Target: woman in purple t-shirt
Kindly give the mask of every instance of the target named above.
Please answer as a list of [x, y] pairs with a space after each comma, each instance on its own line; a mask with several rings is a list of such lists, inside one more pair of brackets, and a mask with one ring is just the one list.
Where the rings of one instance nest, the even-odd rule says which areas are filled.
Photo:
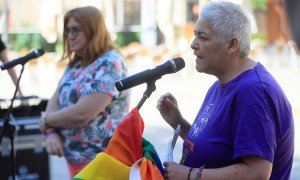
[[191, 45], [196, 57], [196, 71], [215, 75], [218, 79], [209, 89], [202, 105], [192, 125], [181, 116], [175, 97], [168, 92], [158, 100], [157, 107], [165, 121], [174, 129], [181, 124], [181, 137], [184, 139], [182, 157], [180, 164], [172, 162], [164, 162], [165, 178], [170, 179], [273, 179], [289, 179], [292, 167], [294, 148], [294, 127], [291, 106], [284, 93], [276, 81], [262, 65], [249, 58], [251, 29], [249, 19], [239, 5], [222, 1], [218, 2], [211, 2], [202, 8], [195, 29], [195, 37]]

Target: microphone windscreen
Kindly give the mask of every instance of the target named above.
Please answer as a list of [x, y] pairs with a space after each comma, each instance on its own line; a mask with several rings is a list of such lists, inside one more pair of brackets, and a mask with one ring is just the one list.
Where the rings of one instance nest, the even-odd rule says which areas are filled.
[[175, 68], [174, 72], [176, 72], [184, 68], [185, 66], [185, 60], [184, 62], [183, 58], [179, 57], [177, 58], [172, 59], [175, 64]]

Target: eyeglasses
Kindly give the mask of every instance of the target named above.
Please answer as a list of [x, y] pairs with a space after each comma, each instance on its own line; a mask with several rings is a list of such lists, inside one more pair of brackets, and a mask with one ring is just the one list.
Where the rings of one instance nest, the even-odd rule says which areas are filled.
[[71, 34], [72, 36], [76, 36], [82, 31], [80, 27], [78, 27], [74, 26], [76, 27], [67, 28], [64, 30], [63, 35], [66, 37], [70, 36], [68, 35]]

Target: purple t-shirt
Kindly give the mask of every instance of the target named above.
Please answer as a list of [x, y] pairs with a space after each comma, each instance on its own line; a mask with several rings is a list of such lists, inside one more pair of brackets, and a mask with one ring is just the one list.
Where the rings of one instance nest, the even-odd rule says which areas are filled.
[[234, 164], [240, 162], [240, 157], [248, 155], [257, 155], [273, 163], [272, 173], [270, 179], [289, 179], [293, 161], [294, 143], [294, 129], [293, 118], [290, 104], [277, 82], [266, 70], [259, 62], [254, 68], [246, 71], [227, 84], [220, 84], [217, 80], [209, 90], [195, 120], [184, 141], [181, 163], [191, 167], [199, 167], [205, 164], [205, 168], [218, 168]]

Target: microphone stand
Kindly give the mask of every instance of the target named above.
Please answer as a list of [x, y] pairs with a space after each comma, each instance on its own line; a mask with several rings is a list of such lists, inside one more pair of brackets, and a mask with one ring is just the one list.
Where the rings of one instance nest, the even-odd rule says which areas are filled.
[[14, 101], [15, 100], [19, 85], [21, 77], [23, 73], [24, 69], [24, 64], [22, 64], [22, 67], [20, 75], [18, 79], [13, 97], [11, 101], [10, 107], [9, 108], [4, 119], [4, 120], [2, 128], [0, 132], [0, 145], [1, 145], [4, 134], [8, 135], [10, 139], [11, 149], [10, 153], [12, 165], [12, 172], [13, 180], [15, 180], [16, 171], [15, 170], [15, 165], [14, 148], [14, 135], [16, 127], [13, 125], [9, 123], [10, 118], [9, 117], [11, 113]]
[[139, 110], [144, 103], [147, 98], [149, 98], [153, 91], [154, 92], [156, 90], [155, 81], [158, 79], [153, 79], [155, 80], [152, 80], [148, 82], [147, 83], [147, 88], [143, 95], [142, 99], [140, 100], [137, 106], [137, 110], [138, 108]]

